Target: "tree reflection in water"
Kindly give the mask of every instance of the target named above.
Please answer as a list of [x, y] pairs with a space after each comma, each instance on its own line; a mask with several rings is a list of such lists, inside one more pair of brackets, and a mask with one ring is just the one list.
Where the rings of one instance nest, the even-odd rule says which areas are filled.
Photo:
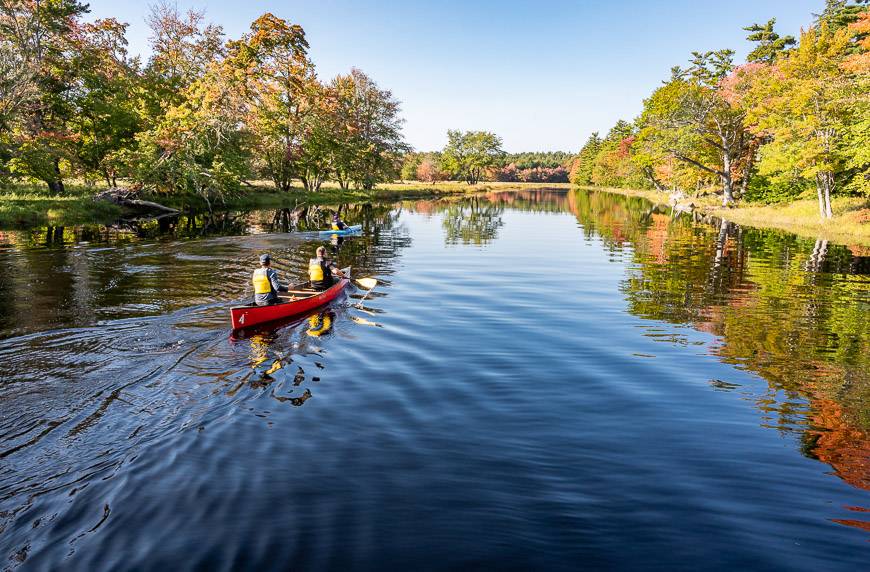
[[[570, 192], [572, 210], [588, 235], [599, 235], [607, 248], [629, 255], [631, 264], [622, 286], [631, 313], [643, 318], [690, 326], [718, 337], [713, 350], [722, 360], [760, 375], [769, 384], [769, 391], [755, 401], [765, 423], [783, 433], [799, 435], [802, 453], [831, 465], [839, 476], [856, 487], [870, 490], [870, 321], [866, 320], [870, 303], [870, 259], [852, 254], [861, 249], [802, 239], [779, 231], [742, 228], [723, 220], [709, 224], [694, 224], [685, 217], [672, 218], [664, 206], [651, 209], [648, 201], [602, 192]], [[732, 389], [719, 381], [717, 389]]]

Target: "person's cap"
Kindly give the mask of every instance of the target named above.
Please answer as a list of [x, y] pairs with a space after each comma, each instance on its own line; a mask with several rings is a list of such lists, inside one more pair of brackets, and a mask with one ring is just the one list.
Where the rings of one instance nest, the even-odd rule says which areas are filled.
[[269, 263], [271, 260], [271, 258], [269, 254], [262, 254], [259, 258], [259, 260], [261, 264], [265, 263]]

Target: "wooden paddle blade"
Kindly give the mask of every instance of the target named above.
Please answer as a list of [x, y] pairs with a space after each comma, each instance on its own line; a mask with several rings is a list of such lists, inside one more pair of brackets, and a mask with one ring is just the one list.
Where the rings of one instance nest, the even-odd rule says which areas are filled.
[[378, 284], [377, 280], [373, 278], [362, 278], [355, 281], [360, 287], [371, 290]]

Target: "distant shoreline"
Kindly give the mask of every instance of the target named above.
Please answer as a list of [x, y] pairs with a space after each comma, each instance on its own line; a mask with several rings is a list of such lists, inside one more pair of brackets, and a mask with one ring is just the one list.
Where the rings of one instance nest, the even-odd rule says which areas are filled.
[[[236, 196], [230, 197], [223, 203], [213, 203], [215, 210], [270, 208], [293, 208], [306, 205], [333, 205], [356, 202], [425, 199], [493, 191], [542, 189], [570, 189], [569, 183], [482, 182], [472, 186], [463, 182], [446, 181], [433, 184], [414, 181], [382, 184], [371, 190], [355, 189], [342, 189], [333, 183], [325, 183], [319, 192], [306, 192], [300, 185], [287, 192], [276, 191], [267, 181], [257, 181]], [[24, 229], [41, 225], [64, 226], [83, 224], [110, 224], [126, 214], [121, 207], [105, 201], [94, 201], [91, 196], [104, 188], [70, 184], [66, 187], [73, 192], [66, 196], [54, 196], [22, 186], [0, 194], [0, 229]], [[170, 195], [148, 194], [143, 198], [178, 209], [202, 211], [208, 208], [205, 200], [193, 195]]]
[[[277, 192], [267, 182], [257, 182], [247, 191], [216, 206], [216, 210], [268, 208], [292, 208], [308, 205], [333, 205], [356, 202], [427, 199], [476, 193], [518, 190], [561, 190], [580, 189], [613, 193], [644, 198], [658, 204], [671, 204], [669, 193], [650, 190], [587, 186], [579, 187], [563, 183], [482, 182], [475, 185], [450, 181], [431, 184], [414, 180], [380, 185], [372, 190], [342, 189], [331, 183], [325, 184], [318, 193], [306, 192], [300, 186], [288, 192]], [[870, 201], [860, 197], [838, 197], [833, 200], [834, 218], [824, 222], [820, 220], [815, 199], [805, 199], [783, 204], [742, 203], [732, 208], [721, 207], [710, 197], [686, 197], [679, 204], [693, 203], [699, 212], [727, 220], [743, 226], [778, 229], [808, 238], [827, 240], [838, 243], [870, 246]], [[92, 201], [91, 194], [96, 191], [80, 189], [76, 196], [52, 197], [40, 193], [26, 192], [0, 194], [0, 229], [21, 229], [43, 225], [109, 224], [124, 215], [121, 208], [110, 203]], [[148, 195], [149, 199], [177, 208], [204, 210], [207, 203], [193, 196], [169, 196]]]

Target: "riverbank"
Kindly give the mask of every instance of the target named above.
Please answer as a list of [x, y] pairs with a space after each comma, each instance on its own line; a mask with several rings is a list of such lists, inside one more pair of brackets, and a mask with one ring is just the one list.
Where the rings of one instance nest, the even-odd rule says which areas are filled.
[[[740, 225], [761, 228], [771, 228], [790, 232], [807, 238], [827, 240], [833, 242], [850, 245], [870, 246], [870, 200], [859, 197], [837, 197], [833, 199], [832, 206], [835, 215], [831, 220], [825, 221], [820, 220], [817, 201], [813, 199], [805, 199], [783, 204], [739, 203], [733, 207], [721, 207], [718, 197], [689, 197], [683, 203], [692, 202], [701, 213], [721, 218]], [[648, 190], [642, 190], [601, 187], [580, 187], [589, 190], [596, 190], [631, 196], [643, 197], [655, 203], [670, 204], [670, 193]]]
[[[247, 191], [237, 196], [227, 198], [225, 204], [220, 204], [215, 208], [226, 209], [263, 208], [293, 208], [297, 206], [336, 205], [346, 203], [373, 201], [391, 201], [438, 198], [438, 197], [505, 190], [554, 189], [569, 189], [570, 185], [566, 183], [524, 183], [484, 182], [473, 186], [463, 182], [448, 181], [430, 184], [413, 181], [405, 181], [382, 184], [373, 189], [341, 189], [337, 184], [329, 182], [324, 184], [318, 192], [307, 192], [301, 187], [295, 187], [286, 192], [275, 191], [272, 185], [264, 181], [257, 181]], [[176, 208], [207, 208], [205, 201], [193, 195], [160, 197], [160, 195], [152, 195], [146, 198]]]
[[0, 228], [18, 228], [43, 225], [72, 225], [90, 223], [105, 223], [118, 219], [122, 214], [122, 209], [117, 205], [103, 201], [94, 201], [91, 197], [95, 189], [73, 187], [67, 196], [50, 196], [45, 193], [26, 188], [22, 188], [0, 193]]
[[[474, 185], [451, 181], [432, 184], [411, 181], [383, 184], [372, 190], [342, 189], [333, 183], [325, 183], [319, 192], [307, 192], [301, 187], [295, 187], [287, 192], [277, 192], [267, 181], [256, 181], [239, 194], [213, 206], [219, 210], [266, 208], [293, 208], [304, 205], [334, 205], [353, 202], [419, 199], [491, 191], [517, 189], [567, 189], [570, 185], [557, 183], [515, 183], [487, 182]], [[124, 212], [122, 208], [109, 202], [92, 200], [92, 195], [104, 188], [79, 185], [68, 185], [68, 196], [58, 197], [48, 196], [41, 188], [21, 187], [0, 194], [0, 227], [15, 228], [44, 225], [71, 225], [91, 223], [109, 223], [121, 217]], [[144, 198], [175, 208], [201, 210], [209, 208], [206, 201], [196, 195], [166, 195], [152, 194]]]

